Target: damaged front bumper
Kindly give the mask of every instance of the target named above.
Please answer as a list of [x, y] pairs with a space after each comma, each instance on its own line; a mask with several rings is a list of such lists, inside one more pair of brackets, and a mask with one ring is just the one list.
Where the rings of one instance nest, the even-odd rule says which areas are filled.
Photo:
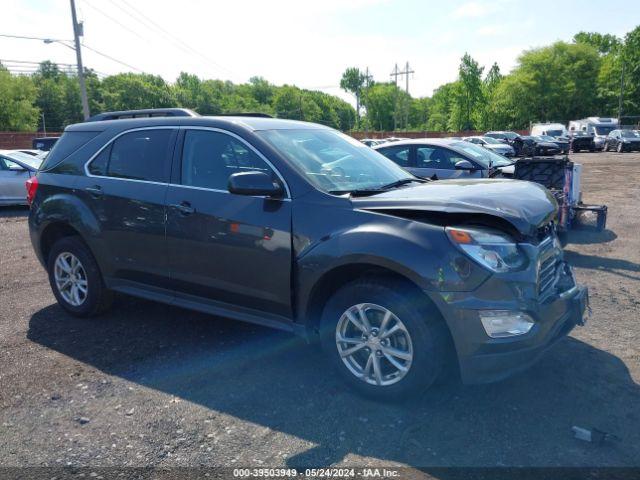
[[[532, 252], [532, 257], [538, 259], [528, 270], [508, 276], [494, 275], [473, 292], [438, 293], [432, 297], [442, 312], [451, 332], [457, 353], [462, 380], [466, 383], [484, 383], [496, 381], [507, 377], [530, 366], [551, 346], [566, 335], [577, 325], [583, 325], [589, 310], [588, 288], [576, 284], [572, 269], [562, 260], [561, 250], [548, 254], [546, 259], [537, 252]], [[497, 312], [519, 314], [533, 323], [525, 333], [518, 332], [498, 338], [491, 338], [481, 320], [486, 312]]]

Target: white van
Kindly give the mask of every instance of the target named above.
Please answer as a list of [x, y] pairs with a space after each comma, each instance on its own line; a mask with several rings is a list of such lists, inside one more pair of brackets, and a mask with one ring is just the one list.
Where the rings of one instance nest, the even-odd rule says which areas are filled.
[[618, 120], [613, 118], [605, 117], [589, 117], [584, 119], [571, 121], [569, 123], [569, 129], [571, 132], [576, 131], [581, 131], [586, 132], [594, 136], [595, 145], [597, 150], [602, 150], [606, 139], [609, 133], [618, 127]]
[[568, 133], [567, 129], [563, 124], [557, 123], [539, 123], [532, 125], [530, 135], [535, 136], [541, 135], [545, 135], [553, 137], [567, 137]]

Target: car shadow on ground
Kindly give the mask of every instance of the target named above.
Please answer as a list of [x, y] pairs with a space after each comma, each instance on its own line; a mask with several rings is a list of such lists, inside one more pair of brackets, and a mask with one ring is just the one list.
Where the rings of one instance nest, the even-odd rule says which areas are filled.
[[[620, 358], [570, 337], [558, 343], [538, 364], [515, 378], [494, 385], [462, 386], [454, 381], [405, 403], [385, 404], [363, 399], [346, 388], [331, 369], [327, 368], [318, 349], [287, 333], [280, 332], [140, 300], [121, 298], [110, 314], [87, 320], [72, 318], [56, 305], [48, 306], [31, 316], [28, 333], [30, 340], [107, 373], [235, 417], [243, 421], [298, 437], [316, 445], [287, 459], [288, 466], [326, 466], [353, 454], [425, 468], [440, 466], [531, 466], [640, 465], [640, 390]], [[617, 445], [595, 446], [572, 438], [571, 426], [595, 427], [615, 434], [622, 439]]]
[[577, 268], [598, 270], [603, 271], [607, 271], [614, 274], [635, 280], [640, 280], [640, 275], [633, 275], [625, 272], [640, 273], [640, 264], [624, 259], [606, 257], [595, 255], [588, 255], [566, 249], [565, 254], [565, 258], [572, 266]]
[[12, 218], [29, 217], [29, 207], [23, 206], [0, 206], [0, 219], [7, 218]]
[[568, 240], [569, 244], [584, 245], [589, 244], [608, 243], [618, 238], [614, 231], [608, 229], [600, 230], [585, 227], [583, 228], [577, 228], [569, 231]]

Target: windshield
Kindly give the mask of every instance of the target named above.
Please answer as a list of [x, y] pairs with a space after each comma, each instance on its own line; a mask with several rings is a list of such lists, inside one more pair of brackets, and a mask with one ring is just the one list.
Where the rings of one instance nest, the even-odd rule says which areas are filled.
[[501, 142], [491, 137], [482, 137], [482, 140], [489, 144], [496, 144], [503, 145], [503, 142]]
[[41, 166], [42, 160], [38, 158], [31, 155], [15, 151], [17, 152], [13, 152], [5, 153], [4, 156], [8, 158], [16, 160], [33, 168], [37, 170]]
[[509, 165], [513, 163], [512, 161], [487, 149], [466, 141], [451, 143], [450, 145], [464, 152], [473, 158], [477, 162], [487, 168], [491, 165], [493, 167], [497, 167]]
[[558, 137], [563, 135], [563, 131], [561, 130], [547, 130], [547, 135], [542, 136], [544, 137], [548, 137], [546, 136], [554, 137]]
[[548, 135], [541, 135], [537, 137], [545, 141], [554, 142], [556, 141], [556, 139]]
[[596, 126], [594, 128], [597, 135], [607, 135], [616, 128], [613, 126]]
[[325, 192], [376, 189], [401, 180], [416, 178], [381, 154], [350, 137], [334, 130], [316, 129], [286, 130], [269, 130], [258, 132], [260, 136], [285, 156], [296, 169], [301, 173], [317, 188]]
[[639, 136], [637, 132], [636, 131], [628, 130], [622, 130], [621, 132], [621, 136], [625, 138], [638, 138]]

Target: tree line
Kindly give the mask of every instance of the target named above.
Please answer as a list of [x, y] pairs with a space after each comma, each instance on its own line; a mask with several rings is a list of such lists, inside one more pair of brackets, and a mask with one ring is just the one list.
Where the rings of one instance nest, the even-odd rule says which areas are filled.
[[[346, 69], [341, 80], [341, 87], [355, 96], [358, 113], [358, 128], [362, 130], [393, 130], [397, 128], [411, 130], [446, 131], [507, 129], [527, 129], [532, 122], [554, 121], [562, 123], [594, 115], [618, 117], [621, 87], [623, 92], [622, 116], [640, 115], [640, 25], [630, 32], [622, 39], [609, 34], [582, 32], [576, 34], [571, 43], [559, 41], [545, 47], [528, 50], [519, 55], [516, 67], [507, 75], [503, 75], [495, 62], [487, 71], [467, 53], [462, 57], [456, 81], [445, 84], [436, 89], [431, 97], [413, 98], [394, 83], [386, 82], [377, 83], [355, 67]], [[627, 123], [639, 123], [637, 117]]]
[[[134, 109], [177, 107], [190, 108], [203, 115], [255, 112], [271, 114], [275, 117], [315, 122], [345, 131], [353, 129], [356, 117], [354, 108], [347, 102], [337, 97], [321, 92], [302, 89], [291, 85], [276, 86], [260, 77], [253, 77], [247, 84], [235, 84], [229, 81], [213, 80], [204, 80], [192, 74], [181, 73], [173, 84], [167, 83], [162, 77], [149, 74], [125, 73], [109, 76], [101, 80], [92, 70], [86, 70], [85, 74], [90, 111], [94, 113]], [[48, 131], [62, 131], [66, 125], [83, 121], [79, 86], [76, 76], [62, 71], [55, 63], [44, 61], [33, 75], [13, 75], [0, 64], [0, 131], [34, 131], [43, 126], [42, 115]]]
[[[511, 73], [504, 75], [495, 63], [487, 70], [468, 54], [462, 56], [456, 81], [445, 84], [436, 89], [431, 97], [414, 98], [393, 83], [375, 81], [357, 68], [346, 68], [340, 82], [341, 88], [355, 96], [356, 109], [338, 97], [289, 85], [276, 86], [261, 77], [254, 77], [244, 84], [202, 78], [182, 72], [174, 83], [167, 83], [160, 75], [123, 73], [100, 79], [91, 69], [85, 72], [90, 109], [92, 113], [143, 108], [181, 107], [190, 108], [204, 115], [249, 112], [267, 113], [277, 117], [317, 122], [341, 130], [415, 130], [448, 131], [501, 129], [526, 129], [532, 121], [556, 121], [562, 123], [592, 115], [617, 116], [620, 90], [624, 93], [622, 115], [640, 115], [640, 25], [621, 38], [608, 34], [581, 32], [575, 35], [572, 42], [557, 42], [545, 47], [523, 51]], [[42, 128], [42, 116], [49, 131], [59, 131], [69, 124], [82, 121], [82, 110], [77, 77], [60, 70], [56, 64], [45, 60], [33, 75], [13, 75], [0, 64], [0, 130], [31, 131]]]

